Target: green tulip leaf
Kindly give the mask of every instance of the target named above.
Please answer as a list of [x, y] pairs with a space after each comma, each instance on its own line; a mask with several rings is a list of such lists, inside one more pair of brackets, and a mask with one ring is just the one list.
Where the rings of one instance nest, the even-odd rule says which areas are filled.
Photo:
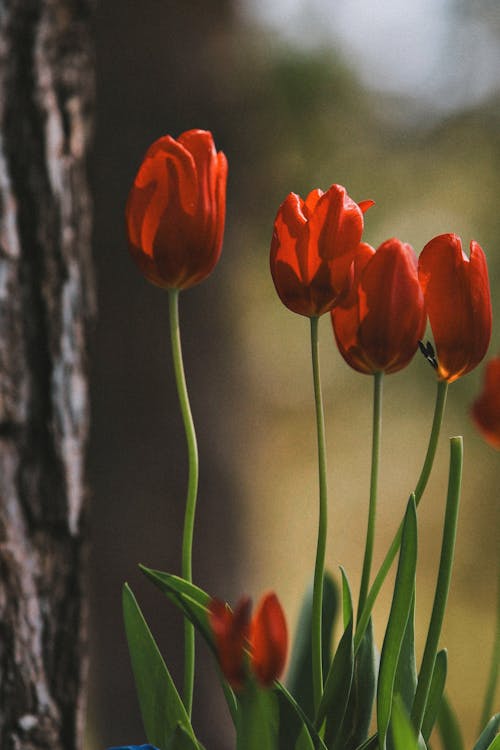
[[342, 581], [342, 594], [343, 616], [344, 630], [348, 627], [349, 622], [353, 620], [353, 609], [351, 589], [347, 575], [343, 567], [340, 566]]
[[473, 750], [488, 750], [498, 734], [500, 725], [500, 712], [491, 718], [482, 732], [478, 740], [474, 746]]
[[148, 742], [162, 750], [168, 748], [169, 739], [180, 724], [196, 745], [195, 737], [182, 701], [138, 604], [129, 586], [125, 584], [123, 588], [122, 600], [124, 620], [129, 650], [142, 717]]
[[316, 726], [320, 728], [326, 717], [325, 743], [329, 749], [335, 746], [335, 739], [339, 736], [346, 710], [353, 678], [354, 662], [353, 627], [353, 623], [351, 619], [339, 643], [326, 680], [322, 699], [318, 711]]
[[305, 750], [310, 747], [309, 742], [312, 741], [312, 747], [316, 750], [328, 750], [310, 721], [289, 691], [281, 683], [277, 682], [274, 689], [279, 702], [280, 719], [279, 746], [280, 750], [288, 750], [293, 747], [297, 750]]
[[387, 744], [387, 734], [391, 715], [396, 675], [402, 645], [415, 591], [415, 576], [417, 557], [417, 534], [416, 511], [414, 497], [410, 496], [406, 512], [403, 527], [401, 547], [392, 603], [382, 649], [379, 676], [377, 690], [377, 725], [380, 750], [386, 750]]
[[[353, 676], [349, 697], [341, 729], [336, 739], [336, 747], [346, 750], [357, 750], [367, 740], [376, 688], [377, 678], [377, 669], [378, 661], [374, 643], [372, 619], [370, 618], [355, 658]], [[377, 743], [366, 747], [376, 747]]]
[[193, 624], [197, 630], [203, 637], [211, 649], [214, 650], [214, 642], [208, 620], [207, 610], [211, 597], [200, 588], [179, 577], [172, 574], [150, 569], [140, 564], [141, 570], [167, 597], [174, 605], [178, 607]]
[[393, 738], [393, 744], [394, 750], [426, 750], [426, 745], [421, 736], [417, 738], [414, 728], [408, 715], [404, 700], [400, 695], [396, 695], [393, 704], [393, 709], [391, 715], [391, 730]]
[[424, 740], [428, 741], [438, 715], [443, 696], [447, 673], [447, 651], [444, 649], [437, 653], [425, 712], [421, 730]]
[[[415, 611], [415, 596], [413, 596], [407, 623], [405, 629], [395, 677], [393, 693], [400, 696], [406, 712], [410, 714], [416, 690], [417, 680], [415, 649], [414, 621]], [[387, 744], [388, 750], [395, 750], [394, 739], [394, 732], [389, 730], [387, 736]]]
[[415, 653], [415, 635], [414, 628], [415, 606], [415, 596], [413, 596], [401, 646], [395, 678], [394, 685], [394, 693], [400, 695], [404, 706], [407, 712], [411, 713], [417, 682], [416, 658]]
[[187, 729], [179, 723], [170, 737], [169, 738], [164, 750], [204, 750], [203, 746], [193, 738]]
[[437, 724], [443, 747], [443, 750], [464, 750], [464, 743], [455, 714], [445, 694], [443, 694], [440, 706], [438, 712]]
[[[197, 630], [203, 637], [213, 653], [217, 657], [214, 641], [208, 618], [208, 607], [211, 597], [203, 590], [182, 578], [177, 576], [148, 568], [140, 564], [141, 570], [194, 625]], [[219, 669], [219, 677], [228, 707], [235, 724], [237, 708], [234, 693]]]
[[[287, 679], [287, 687], [305, 714], [312, 720], [314, 715], [313, 695], [311, 646], [312, 632], [311, 622], [312, 616], [312, 596], [313, 588], [311, 584], [306, 593], [303, 600], [293, 645]], [[331, 658], [331, 645], [334, 625], [338, 610], [339, 600], [337, 586], [329, 573], [325, 572], [323, 583], [323, 614], [322, 625], [323, 673], [327, 674], [330, 666]]]
[[367, 739], [360, 745], [355, 750], [377, 750], [378, 746], [378, 734], [376, 733]]
[[499, 734], [488, 747], [487, 750], [500, 750], [500, 734]]

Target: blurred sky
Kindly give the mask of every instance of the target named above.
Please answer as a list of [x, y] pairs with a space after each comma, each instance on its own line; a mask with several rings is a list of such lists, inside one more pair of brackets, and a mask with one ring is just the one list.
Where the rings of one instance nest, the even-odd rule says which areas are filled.
[[363, 0], [262, 0], [240, 0], [241, 13], [247, 19], [261, 22], [299, 46], [309, 48], [322, 44], [339, 47], [345, 60], [358, 71], [363, 82], [372, 89], [394, 94], [403, 94], [416, 99], [429, 111], [439, 115], [479, 102], [500, 89], [500, 4], [495, 0], [463, 0], [419, 0], [410, 4], [405, 0], [373, 0], [369, 3]]

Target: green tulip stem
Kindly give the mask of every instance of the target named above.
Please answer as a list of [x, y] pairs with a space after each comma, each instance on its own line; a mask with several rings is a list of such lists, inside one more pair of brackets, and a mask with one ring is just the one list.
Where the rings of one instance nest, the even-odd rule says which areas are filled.
[[[447, 382], [438, 380], [433, 421], [426, 454], [420, 475], [414, 492], [416, 505], [418, 506], [426, 487], [432, 468], [435, 456], [445, 408], [448, 386]], [[373, 607], [382, 586], [400, 547], [402, 535], [402, 523], [401, 523], [369, 591], [362, 611], [358, 621], [354, 640], [355, 652], [358, 650], [370, 618]]]
[[318, 343], [318, 329], [319, 317], [310, 317], [312, 367], [313, 371], [318, 452], [319, 486], [319, 518], [316, 559], [314, 574], [312, 616], [312, 666], [314, 707], [315, 713], [318, 709], [323, 691], [322, 650], [322, 625], [323, 585], [325, 558], [327, 530], [327, 499], [326, 458], [324, 413], [321, 390]]
[[480, 721], [480, 732], [482, 732], [486, 724], [493, 714], [493, 705], [497, 686], [500, 660], [500, 574], [497, 578], [497, 596], [496, 619], [496, 626], [492, 657], [490, 668]]
[[[182, 355], [179, 321], [179, 289], [169, 289], [169, 312], [172, 353], [178, 396], [185, 432], [188, 451], [188, 486], [185, 510], [182, 546], [182, 575], [185, 580], [192, 582], [192, 550], [195, 514], [198, 485], [199, 467], [197, 441], [188, 395]], [[188, 716], [191, 717], [193, 700], [195, 657], [195, 635], [194, 626], [185, 618], [184, 625], [185, 644], [184, 665], [184, 703]]]
[[369, 585], [373, 553], [375, 531], [377, 496], [380, 449], [381, 420], [383, 379], [383, 372], [376, 372], [374, 376], [373, 405], [372, 444], [370, 490], [368, 521], [364, 557], [358, 604], [358, 619], [362, 611], [365, 603]]
[[461, 437], [455, 437], [450, 439], [450, 463], [448, 488], [441, 551], [438, 575], [432, 612], [412, 709], [412, 721], [418, 736], [421, 729], [427, 703], [444, 616], [450, 584], [454, 554], [461, 488], [463, 457], [463, 442]]

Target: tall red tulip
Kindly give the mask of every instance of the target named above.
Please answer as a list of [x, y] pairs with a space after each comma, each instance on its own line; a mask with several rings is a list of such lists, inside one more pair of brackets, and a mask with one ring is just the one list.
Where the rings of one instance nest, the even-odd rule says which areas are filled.
[[313, 190], [304, 201], [298, 194], [290, 193], [280, 207], [275, 220], [270, 257], [271, 274], [278, 294], [283, 303], [294, 312], [310, 317], [318, 316], [332, 309], [344, 292], [348, 280], [353, 259], [360, 242], [363, 229], [363, 212], [374, 202], [366, 201], [358, 205], [348, 195], [344, 187], [333, 184], [328, 191]]
[[417, 271], [417, 260], [413, 247], [394, 238], [386, 241], [376, 251], [364, 242], [360, 245], [354, 261], [354, 273], [352, 285], [348, 295], [331, 313], [335, 336], [340, 352], [348, 364], [359, 372], [372, 375], [377, 372], [394, 373], [407, 365], [414, 355], [425, 329], [426, 319], [423, 296], [419, 285]]
[[160, 138], [150, 146], [138, 171], [128, 198], [126, 209], [126, 222], [130, 252], [144, 276], [154, 284], [166, 288], [186, 289], [205, 279], [212, 271], [220, 256], [225, 218], [225, 192], [227, 173], [227, 162], [223, 152], [217, 152], [210, 131], [190, 130], [175, 139], [168, 135]]
[[490, 292], [485, 254], [477, 242], [470, 242], [470, 258], [462, 250], [461, 238], [454, 234], [443, 234], [432, 239], [424, 248], [419, 258], [418, 273], [433, 334], [437, 358], [437, 374], [440, 379], [450, 383], [474, 369], [485, 356], [491, 336], [492, 318]]
[[265, 687], [269, 687], [282, 673], [286, 659], [288, 641], [286, 621], [282, 608], [275, 594], [271, 592], [262, 597], [254, 617], [250, 620], [250, 600], [246, 597], [241, 599], [233, 611], [223, 602], [217, 599], [212, 599], [208, 609], [210, 626], [214, 635], [221, 670], [231, 686], [238, 691], [243, 688], [247, 676], [248, 662], [258, 682]]
[[495, 448], [500, 449], [500, 356], [496, 356], [489, 361], [486, 367], [483, 389], [481, 393], [473, 404], [471, 412], [474, 421], [479, 431], [487, 442]]

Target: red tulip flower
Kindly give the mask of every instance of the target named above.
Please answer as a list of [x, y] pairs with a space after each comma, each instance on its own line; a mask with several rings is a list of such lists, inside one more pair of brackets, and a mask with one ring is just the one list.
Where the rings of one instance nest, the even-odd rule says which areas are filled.
[[487, 364], [486, 369], [483, 390], [472, 406], [472, 417], [479, 431], [487, 442], [495, 448], [500, 449], [500, 355], [491, 359]]
[[394, 373], [407, 365], [414, 355], [425, 329], [426, 319], [423, 296], [418, 281], [416, 256], [412, 247], [394, 238], [386, 241], [376, 251], [364, 242], [360, 245], [354, 261], [354, 270], [352, 286], [347, 296], [331, 313], [335, 336], [340, 352], [347, 363], [357, 371], [367, 374], [373, 374], [377, 372]]
[[363, 212], [374, 203], [370, 200], [357, 205], [347, 194], [345, 188], [339, 185], [332, 185], [328, 191], [313, 190], [304, 201], [298, 194], [290, 193], [279, 209], [275, 219], [270, 258], [271, 273], [278, 294], [283, 303], [294, 312], [310, 317], [318, 316], [332, 309], [344, 293], [349, 276], [353, 259], [359, 245], [363, 229]]
[[485, 254], [477, 242], [470, 242], [470, 258], [466, 256], [462, 249], [461, 239], [456, 234], [444, 234], [433, 238], [424, 248], [418, 261], [418, 273], [433, 334], [437, 358], [437, 372], [440, 379], [450, 383], [474, 369], [485, 356], [491, 336], [492, 314], [488, 274]]
[[244, 597], [238, 603], [234, 611], [230, 610], [226, 603], [218, 599], [212, 599], [209, 605], [209, 620], [215, 640], [221, 670], [233, 689], [242, 689], [246, 677], [244, 653], [247, 646], [250, 629], [250, 621], [251, 601], [248, 597]]
[[269, 687], [283, 672], [286, 660], [288, 641], [287, 628], [284, 613], [276, 595], [271, 592], [263, 597], [252, 620], [250, 632], [251, 658], [252, 668], [260, 684]]
[[177, 140], [167, 135], [154, 142], [148, 150], [136, 176], [126, 205], [126, 223], [131, 254], [144, 276], [153, 283], [164, 288], [186, 289], [205, 279], [212, 271], [220, 256], [225, 218], [225, 192], [227, 173], [227, 162], [223, 153], [216, 151], [211, 133], [203, 130], [191, 130], [182, 134]]
[[282, 608], [275, 594], [271, 592], [262, 597], [255, 615], [250, 622], [250, 600], [242, 597], [233, 612], [222, 600], [212, 599], [209, 605], [209, 620], [214, 637], [221, 669], [228, 682], [234, 689], [239, 690], [243, 687], [246, 680], [248, 662], [258, 682], [265, 687], [270, 687], [283, 671], [286, 659], [288, 639], [286, 622]]

